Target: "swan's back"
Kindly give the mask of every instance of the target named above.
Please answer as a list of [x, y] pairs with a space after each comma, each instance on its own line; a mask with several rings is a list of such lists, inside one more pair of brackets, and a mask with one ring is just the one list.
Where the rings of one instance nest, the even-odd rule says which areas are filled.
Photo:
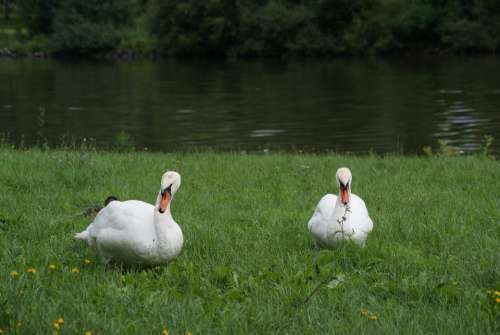
[[112, 201], [98, 213], [93, 223], [93, 227], [96, 229], [107, 228], [111, 228], [119, 230], [130, 229], [134, 228], [138, 225], [143, 228], [146, 225], [152, 225], [153, 221], [154, 206], [145, 202], [136, 200], [129, 200], [127, 201]]
[[97, 239], [107, 233], [113, 232], [117, 238], [139, 239], [143, 238], [148, 239], [155, 234], [153, 223], [154, 206], [145, 202], [134, 200], [126, 201], [112, 201], [98, 213], [93, 222], [87, 229], [89, 236], [88, 241], [90, 245], [94, 245]]

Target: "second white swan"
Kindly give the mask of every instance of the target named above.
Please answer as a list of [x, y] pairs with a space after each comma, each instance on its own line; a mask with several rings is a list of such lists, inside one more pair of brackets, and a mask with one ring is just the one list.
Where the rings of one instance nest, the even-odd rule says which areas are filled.
[[352, 177], [351, 171], [347, 168], [341, 168], [337, 170], [336, 177], [337, 185], [339, 188], [339, 197], [329, 193], [323, 197], [318, 204], [313, 215], [308, 223], [308, 227], [315, 240], [317, 245], [321, 247], [333, 247], [343, 240], [352, 240], [363, 247], [368, 235], [372, 231], [373, 223], [368, 214], [368, 211], [364, 202], [361, 198], [356, 195], [351, 193]]
[[104, 262], [115, 261], [127, 263], [163, 264], [174, 258], [181, 252], [183, 244], [183, 234], [181, 229], [172, 217], [170, 209], [171, 202], [181, 183], [181, 177], [177, 172], [169, 171], [162, 176], [161, 187], [154, 206], [148, 203], [136, 200], [120, 201], [116, 200], [112, 201], [99, 211], [94, 220], [85, 230], [75, 235], [76, 239], [86, 241], [91, 248], [95, 249]]

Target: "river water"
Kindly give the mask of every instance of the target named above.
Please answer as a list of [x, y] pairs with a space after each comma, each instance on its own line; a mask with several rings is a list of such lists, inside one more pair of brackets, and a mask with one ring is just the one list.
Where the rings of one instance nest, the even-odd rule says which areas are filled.
[[500, 154], [500, 59], [493, 57], [471, 58], [367, 60], [353, 59], [288, 61], [269, 60], [207, 61], [188, 60], [113, 62], [44, 60], [24, 59], [18, 60], [0, 59], [0, 132], [8, 135], [11, 141], [31, 145], [43, 138], [54, 146], [69, 138], [94, 142], [99, 147], [109, 147], [116, 143], [117, 133], [126, 132], [137, 147], [163, 151], [186, 150], [208, 148], [236, 150], [258, 150], [269, 149], [319, 151], [398, 153], [412, 154], [421, 153], [424, 146], [435, 146], [439, 138], [465, 152], [479, 151], [486, 134], [496, 137], [492, 149], [495, 154]]

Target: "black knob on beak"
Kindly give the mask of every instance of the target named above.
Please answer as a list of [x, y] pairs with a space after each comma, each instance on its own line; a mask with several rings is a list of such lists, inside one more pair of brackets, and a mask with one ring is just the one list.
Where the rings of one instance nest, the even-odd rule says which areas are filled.
[[161, 195], [163, 196], [167, 191], [171, 196], [171, 190], [172, 184], [170, 185], [166, 188], [162, 190]]

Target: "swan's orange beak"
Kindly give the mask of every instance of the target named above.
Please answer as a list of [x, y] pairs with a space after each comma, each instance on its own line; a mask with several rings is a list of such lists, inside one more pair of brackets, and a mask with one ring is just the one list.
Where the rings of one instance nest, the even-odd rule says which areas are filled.
[[167, 191], [165, 192], [163, 192], [162, 197], [160, 201], [159, 209], [160, 213], [164, 213], [168, 206], [171, 199], [171, 193]]
[[345, 206], [350, 200], [350, 195], [349, 197], [348, 187], [346, 186], [341, 185], [341, 191], [340, 193], [341, 201]]

